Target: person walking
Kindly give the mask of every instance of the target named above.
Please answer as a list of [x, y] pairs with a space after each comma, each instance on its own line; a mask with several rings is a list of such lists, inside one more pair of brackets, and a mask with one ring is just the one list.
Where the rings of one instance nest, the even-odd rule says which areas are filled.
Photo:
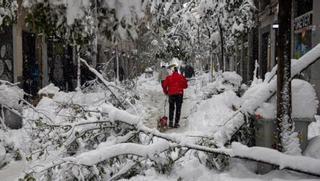
[[162, 86], [163, 82], [169, 74], [167, 70], [165, 65], [162, 65], [159, 73], [158, 80], [161, 84]]
[[184, 74], [186, 78], [190, 78], [194, 76], [195, 74], [194, 70], [192, 66], [188, 64], [185, 68], [185, 74]]
[[[169, 95], [169, 127], [172, 127], [177, 128], [180, 126], [179, 123], [181, 113], [181, 109], [183, 101], [183, 95], [184, 91], [188, 86], [186, 78], [182, 75], [178, 73], [178, 71], [177, 67], [174, 67], [173, 73], [170, 75], [164, 80], [162, 85], [164, 94]], [[175, 122], [173, 126], [173, 120], [174, 110], [175, 112]]]

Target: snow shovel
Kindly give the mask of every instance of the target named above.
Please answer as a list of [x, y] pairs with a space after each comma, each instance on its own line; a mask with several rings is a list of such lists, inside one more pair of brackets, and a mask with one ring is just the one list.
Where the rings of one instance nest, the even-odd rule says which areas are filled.
[[164, 107], [164, 116], [161, 117], [158, 122], [158, 129], [160, 132], [164, 132], [168, 127], [168, 117], [165, 115], [166, 111], [166, 107], [167, 99], [168, 99], [166, 95], [166, 97]]

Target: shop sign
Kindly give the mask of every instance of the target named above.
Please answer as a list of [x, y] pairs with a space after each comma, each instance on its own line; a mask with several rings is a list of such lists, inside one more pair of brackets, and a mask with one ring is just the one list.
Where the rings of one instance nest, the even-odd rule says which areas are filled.
[[300, 30], [304, 28], [308, 27], [312, 25], [312, 13], [311, 11], [294, 19], [294, 29], [295, 31]]

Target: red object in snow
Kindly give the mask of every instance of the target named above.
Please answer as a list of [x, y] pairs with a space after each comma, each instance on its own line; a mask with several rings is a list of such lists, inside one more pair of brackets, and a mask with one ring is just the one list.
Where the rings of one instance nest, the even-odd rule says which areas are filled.
[[259, 114], [254, 115], [256, 116], [256, 120], [258, 120], [264, 118]]
[[177, 72], [175, 72], [171, 74], [173, 75], [168, 76], [164, 81], [162, 85], [164, 93], [170, 95], [181, 95], [183, 94], [183, 90], [187, 88], [188, 86], [186, 78], [182, 75]]
[[166, 116], [161, 117], [163, 118], [160, 118], [159, 124], [160, 122], [160, 127], [167, 127], [168, 125], [168, 117]]

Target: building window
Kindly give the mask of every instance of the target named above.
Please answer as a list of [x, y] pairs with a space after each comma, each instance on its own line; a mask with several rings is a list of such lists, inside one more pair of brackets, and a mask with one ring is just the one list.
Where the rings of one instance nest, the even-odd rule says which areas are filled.
[[313, 0], [295, 0], [294, 3], [294, 17], [298, 17], [310, 11], [312, 11], [313, 7]]
[[310, 29], [306, 29], [304, 30], [300, 31], [302, 32], [295, 33], [294, 41], [295, 45], [294, 56], [295, 59], [298, 59], [310, 50], [312, 46], [311, 35], [312, 35], [312, 31]]

